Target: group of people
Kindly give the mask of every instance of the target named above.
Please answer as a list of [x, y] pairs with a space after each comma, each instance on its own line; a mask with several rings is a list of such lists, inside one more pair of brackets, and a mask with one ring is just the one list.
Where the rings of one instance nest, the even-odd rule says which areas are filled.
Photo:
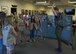
[[[15, 46], [16, 42], [15, 36], [17, 36], [17, 33], [12, 25], [12, 22], [10, 16], [6, 17], [6, 14], [3, 12], [1, 12], [0, 15], [1, 15], [0, 20], [0, 42], [1, 46], [0, 47], [0, 54], [3, 54], [3, 50], [2, 52], [3, 48], [3, 44], [5, 46], [7, 50], [7, 54], [12, 54], [13, 48], [14, 50], [14, 44]], [[2, 16], [2, 20], [1, 18]]]
[[[13, 54], [14, 46], [16, 43], [16, 38], [14, 37], [19, 37], [19, 36], [24, 38], [25, 41], [26, 40], [25, 31], [28, 27], [29, 28], [30, 34], [30, 42], [34, 42], [35, 40], [35, 36], [34, 35], [36, 31], [36, 36], [39, 30], [41, 34], [42, 33], [40, 19], [40, 17], [33, 15], [32, 14], [30, 21], [27, 17], [27, 13], [26, 15], [25, 12], [22, 8], [21, 13], [21, 15], [20, 13], [18, 17], [16, 11], [15, 13], [8, 16], [7, 17], [5, 13], [4, 16], [5, 14], [5, 19], [4, 17], [2, 21], [0, 18], [0, 54], [2, 54], [2, 50], [1, 49], [2, 45], [6, 46], [7, 52], [7, 54]], [[56, 50], [60, 52], [62, 52], [62, 47], [60, 38], [63, 27], [59, 24], [59, 17], [60, 19], [59, 14], [60, 13], [58, 8], [56, 7], [52, 7], [52, 9], [56, 19], [56, 35], [58, 42], [58, 48]], [[22, 42], [23, 40], [21, 39], [20, 41]], [[42, 34], [41, 37], [42, 39]]]
[[[5, 46], [7, 50], [7, 54], [13, 54], [14, 46], [16, 43], [18, 38], [20, 37], [20, 40], [19, 40], [21, 44], [23, 41], [26, 41], [26, 33], [25, 32], [28, 28], [30, 32], [30, 40], [28, 41], [33, 42], [35, 41], [35, 37], [34, 34], [36, 31], [36, 35], [39, 30], [41, 33], [40, 24], [40, 18], [35, 16], [36, 15], [32, 15], [30, 20], [27, 19], [27, 15], [25, 13], [23, 9], [22, 8], [21, 13], [18, 17], [16, 13], [16, 12], [13, 14], [8, 15], [10, 16], [6, 16], [6, 15], [4, 12], [5, 17], [1, 19], [0, 20], [0, 44], [1, 42], [0, 46], [1, 45], [0, 49], [2, 46], [3, 44]], [[0, 50], [0, 54], [2, 53], [1, 49]], [[1, 18], [3, 16], [2, 14]], [[2, 19], [3, 19], [3, 20], [2, 21]], [[23, 39], [22, 40], [22, 38], [23, 38]]]

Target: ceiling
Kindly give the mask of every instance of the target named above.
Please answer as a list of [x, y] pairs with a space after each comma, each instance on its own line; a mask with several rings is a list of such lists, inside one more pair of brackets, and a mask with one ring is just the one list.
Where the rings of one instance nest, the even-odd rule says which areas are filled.
[[75, 2], [76, 2], [76, 0], [22, 0], [24, 1], [33, 2], [34, 3], [38, 1], [38, 2], [47, 1], [47, 4], [48, 2], [51, 6], [52, 3], [55, 3], [55, 5], [60, 6], [64, 6], [62, 5], [67, 6], [71, 6], [76, 5], [76, 3], [68, 3], [68, 1]]

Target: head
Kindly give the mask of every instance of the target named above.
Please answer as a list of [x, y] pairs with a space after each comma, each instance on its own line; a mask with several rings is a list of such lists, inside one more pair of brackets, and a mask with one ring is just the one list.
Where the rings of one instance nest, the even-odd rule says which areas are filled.
[[58, 13], [59, 12], [59, 8], [58, 7], [54, 7], [54, 10]]
[[14, 15], [17, 15], [17, 12], [14, 12]]
[[33, 15], [32, 14], [31, 19], [35, 19], [35, 16]]
[[28, 10], [23, 11], [25, 12], [25, 15], [28, 15]]
[[3, 25], [4, 24], [6, 17], [6, 13], [2, 12], [0, 12], [0, 17], [1, 15], [0, 20], [0, 21]]
[[12, 25], [13, 21], [12, 23], [12, 16], [10, 15], [6, 17], [5, 22], [4, 24], [7, 25]]
[[10, 16], [14, 17], [14, 14], [12, 13], [11, 12]]
[[25, 10], [24, 12], [24, 9], [21, 9], [21, 14], [24, 14]]

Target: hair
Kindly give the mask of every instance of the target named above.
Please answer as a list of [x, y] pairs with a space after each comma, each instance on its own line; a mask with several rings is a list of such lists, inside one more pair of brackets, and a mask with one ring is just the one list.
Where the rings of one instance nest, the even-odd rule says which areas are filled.
[[31, 19], [36, 16], [34, 14], [33, 16], [32, 14]]
[[59, 11], [59, 8], [58, 7], [54, 7], [54, 10]]
[[13, 21], [12, 23], [12, 16], [11, 15], [7, 16], [7, 19], [6, 20], [8, 24], [12, 25]]
[[0, 26], [2, 29], [2, 20], [0, 18]]
[[24, 9], [21, 9], [21, 14], [24, 14]]
[[32, 18], [36, 16], [34, 15], [32, 15], [31, 18], [31, 22], [35, 22], [35, 19]]
[[0, 12], [0, 19], [2, 23], [3, 25], [6, 18], [6, 13], [2, 12]]

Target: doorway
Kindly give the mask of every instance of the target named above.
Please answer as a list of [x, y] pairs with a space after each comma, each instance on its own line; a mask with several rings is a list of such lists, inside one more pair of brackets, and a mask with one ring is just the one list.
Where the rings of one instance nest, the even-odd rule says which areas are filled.
[[15, 14], [14, 13], [15, 11], [17, 14], [17, 8], [11, 8], [11, 13]]

